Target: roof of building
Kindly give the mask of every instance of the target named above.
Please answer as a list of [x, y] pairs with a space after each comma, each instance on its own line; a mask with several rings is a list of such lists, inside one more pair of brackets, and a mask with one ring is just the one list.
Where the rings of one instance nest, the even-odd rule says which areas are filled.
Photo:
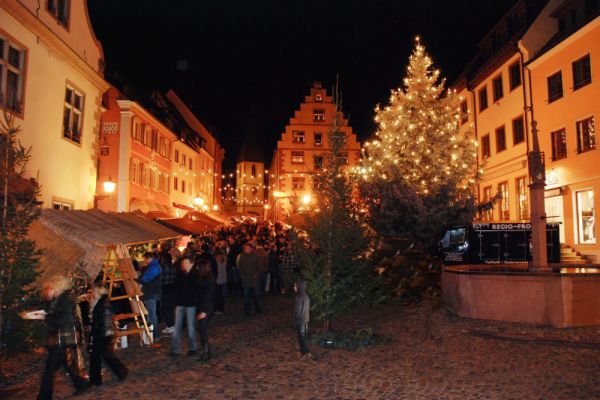
[[40, 282], [53, 275], [68, 271], [81, 262], [86, 273], [91, 277], [97, 276], [101, 269], [109, 246], [120, 244], [130, 245], [177, 238], [182, 235], [145, 217], [140, 213], [119, 213], [107, 212], [95, 209], [82, 211], [78, 210], [62, 211], [51, 209], [43, 209], [39, 218], [30, 226], [29, 237], [36, 242], [36, 246], [44, 251], [40, 259]]
[[264, 163], [264, 157], [263, 152], [257, 142], [256, 137], [256, 131], [255, 126], [251, 121], [248, 127], [248, 131], [245, 137], [244, 144], [243, 144], [238, 156], [238, 162], [247, 161], [255, 162], [260, 163]]

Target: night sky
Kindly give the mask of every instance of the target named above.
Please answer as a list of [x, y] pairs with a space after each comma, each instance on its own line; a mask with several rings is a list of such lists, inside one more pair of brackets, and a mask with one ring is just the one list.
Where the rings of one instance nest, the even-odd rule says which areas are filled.
[[202, 120], [214, 129], [226, 151], [225, 170], [229, 171], [234, 168], [240, 146], [251, 125], [255, 131], [268, 164], [279, 136], [314, 81], [321, 81], [329, 90], [339, 73], [344, 110], [360, 140], [368, 139], [374, 132], [374, 105], [387, 102], [391, 89], [401, 84], [415, 35], [420, 35], [436, 65], [452, 83], [473, 54], [477, 43], [517, 0], [342, 0], [336, 1], [288, 0], [89, 0], [88, 5], [94, 29], [103, 46], [107, 65], [125, 77], [130, 84], [145, 92], [173, 88]]

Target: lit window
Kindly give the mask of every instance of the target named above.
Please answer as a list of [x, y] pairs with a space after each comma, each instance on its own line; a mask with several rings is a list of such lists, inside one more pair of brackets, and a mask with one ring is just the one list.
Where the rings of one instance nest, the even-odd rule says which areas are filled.
[[349, 161], [349, 159], [348, 152], [340, 152], [336, 158], [338, 158], [336, 159], [342, 163], [340, 164], [347, 165]]
[[175, 177], [173, 179], [173, 188], [174, 190], [178, 190], [178, 179], [179, 178]]
[[[491, 201], [492, 199], [492, 186], [488, 186], [483, 189], [483, 202], [486, 203]], [[485, 221], [489, 221], [493, 219], [493, 210], [490, 206], [490, 208], [484, 210], [482, 214], [482, 219]]]
[[317, 93], [315, 96], [315, 101], [318, 102], [322, 102], [323, 100], [322, 94], [321, 93]]
[[52, 203], [52, 208], [56, 210], [71, 210], [75, 207], [73, 207], [73, 203], [62, 201], [57, 200], [53, 200]]
[[491, 155], [490, 137], [489, 134], [482, 136], [482, 142], [481, 146], [482, 150], [482, 158], [484, 159], [490, 157]]
[[301, 177], [293, 177], [292, 180], [292, 189], [295, 190], [304, 190], [305, 188], [305, 178]]
[[464, 101], [462, 101], [460, 105], [460, 112], [461, 124], [468, 122], [468, 105], [466, 100]]
[[22, 111], [23, 88], [24, 76], [25, 52], [13, 43], [9, 42], [7, 38], [0, 36], [0, 105], [2, 105], [7, 109], [14, 111], [18, 113]]
[[509, 203], [509, 191], [508, 182], [503, 182], [498, 185], [498, 193], [501, 195], [500, 200], [499, 208], [500, 214], [500, 219], [505, 220], [510, 220]]
[[177, 164], [179, 161], [179, 151], [177, 150], [175, 150], [174, 155], [174, 160]]
[[300, 151], [292, 151], [291, 157], [292, 164], [304, 164], [304, 152]]
[[567, 157], [566, 129], [561, 129], [551, 133], [552, 149], [552, 160], [554, 161], [562, 159]]
[[313, 120], [316, 121], [325, 121], [325, 113], [323, 109], [315, 109], [313, 112]]
[[305, 135], [304, 131], [293, 131], [292, 134], [293, 143], [305, 143]]
[[594, 118], [590, 117], [580, 121], [577, 121], [576, 125], [577, 137], [577, 148], [579, 153], [595, 149], [595, 131]]
[[47, 0], [47, 9], [62, 26], [68, 27], [69, 23], [69, 16], [70, 0]]
[[516, 187], [518, 198], [517, 197], [518, 216], [519, 220], [528, 220], [529, 218], [528, 190], [527, 179], [525, 176], [516, 179]]
[[84, 95], [72, 87], [68, 86], [67, 85], [64, 105], [63, 124], [63, 136], [72, 141], [77, 143], [81, 143], [81, 131], [83, 120], [83, 115]]
[[579, 243], [584, 244], [596, 244], [595, 225], [595, 213], [594, 194], [593, 190], [584, 190], [576, 193], [577, 203], [578, 229], [578, 235]]
[[317, 146], [322, 146], [323, 142], [323, 136], [321, 132], [315, 132], [314, 135], [314, 145]]
[[322, 171], [323, 169], [323, 156], [314, 156], [314, 170], [317, 171]]

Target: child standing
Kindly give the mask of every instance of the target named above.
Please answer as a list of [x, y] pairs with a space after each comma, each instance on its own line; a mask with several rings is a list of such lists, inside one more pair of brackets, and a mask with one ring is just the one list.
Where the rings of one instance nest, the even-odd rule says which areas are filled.
[[308, 283], [304, 280], [299, 280], [294, 286], [294, 290], [296, 293], [294, 311], [294, 322], [297, 328], [297, 334], [302, 358], [311, 358], [308, 346], [307, 340], [310, 306], [310, 299], [306, 289]]

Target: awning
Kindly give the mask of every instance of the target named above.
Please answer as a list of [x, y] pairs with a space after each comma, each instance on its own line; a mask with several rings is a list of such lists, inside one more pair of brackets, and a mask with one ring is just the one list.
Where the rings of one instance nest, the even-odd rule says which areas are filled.
[[181, 218], [157, 219], [157, 222], [169, 228], [186, 235], [200, 235], [210, 231], [214, 231], [218, 226], [223, 225], [218, 221], [214, 220], [205, 214], [196, 212], [191, 212]]

